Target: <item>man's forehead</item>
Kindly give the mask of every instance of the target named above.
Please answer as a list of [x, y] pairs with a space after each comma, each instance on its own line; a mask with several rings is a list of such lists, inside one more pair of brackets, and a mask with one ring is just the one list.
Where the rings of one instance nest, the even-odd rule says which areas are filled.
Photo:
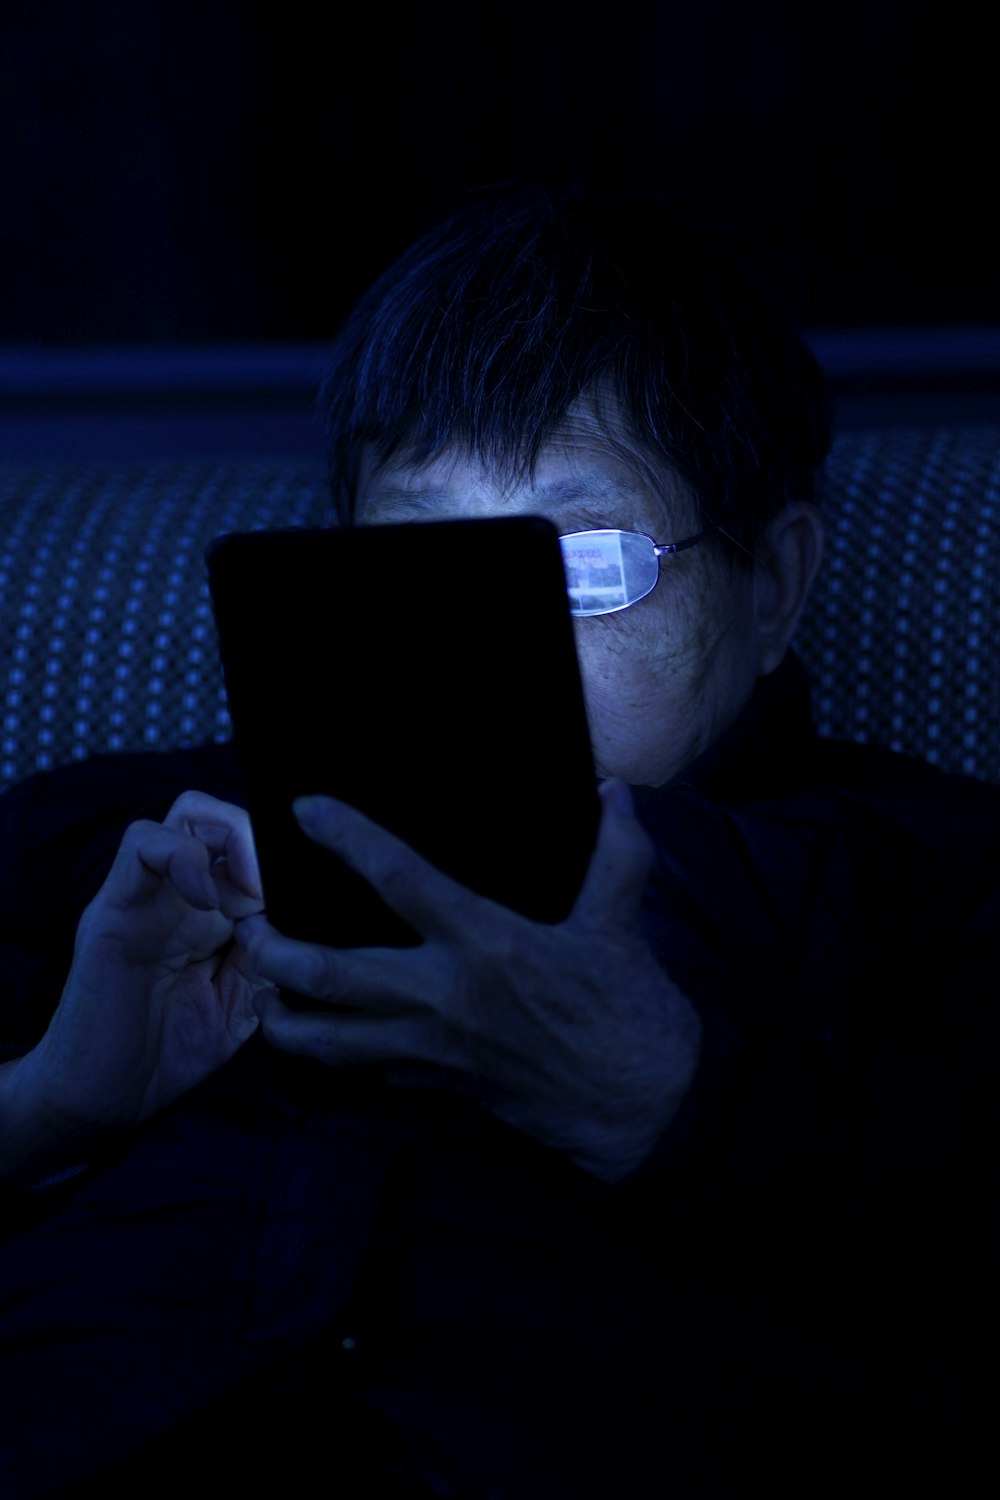
[[580, 470], [564, 475], [532, 475], [513, 479], [502, 473], [473, 466], [449, 465], [443, 473], [424, 467], [410, 469], [402, 466], [374, 473], [364, 488], [367, 497], [383, 500], [401, 500], [430, 506], [445, 502], [459, 490], [463, 493], [487, 492], [499, 499], [528, 494], [549, 505], [578, 499], [608, 501], [630, 494], [635, 487], [608, 476]]
[[361, 503], [402, 504], [429, 513], [454, 501], [457, 496], [497, 504], [523, 504], [528, 501], [547, 511], [586, 504], [608, 514], [623, 505], [651, 507], [660, 514], [672, 514], [690, 497], [674, 472], [655, 472], [650, 464], [615, 450], [592, 434], [566, 435], [543, 446], [531, 471], [512, 472], [509, 466], [494, 465], [484, 458], [453, 449], [419, 462], [396, 458], [379, 467], [371, 455], [362, 463], [358, 498]]

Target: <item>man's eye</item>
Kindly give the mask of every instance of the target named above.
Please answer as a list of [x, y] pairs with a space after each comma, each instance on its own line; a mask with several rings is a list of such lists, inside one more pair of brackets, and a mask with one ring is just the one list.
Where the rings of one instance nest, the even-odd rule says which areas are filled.
[[411, 508], [398, 505], [381, 506], [376, 503], [365, 507], [359, 512], [360, 519], [366, 524], [380, 525], [399, 524], [426, 519], [426, 513], [422, 514]]

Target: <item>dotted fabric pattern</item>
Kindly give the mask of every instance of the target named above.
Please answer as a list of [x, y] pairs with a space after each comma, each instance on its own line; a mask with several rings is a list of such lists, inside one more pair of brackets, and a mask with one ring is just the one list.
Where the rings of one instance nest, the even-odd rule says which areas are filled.
[[940, 767], [1000, 783], [1000, 429], [999, 425], [948, 429], [902, 429], [847, 433], [838, 440], [828, 462], [819, 499], [827, 521], [826, 553], [813, 597], [800, 625], [796, 645], [813, 678], [816, 721], [821, 734], [880, 744], [919, 756]]
[[[328, 524], [330, 511], [322, 464], [278, 456], [185, 462], [0, 465], [0, 788], [47, 768], [105, 751], [176, 748], [229, 737], [230, 728], [204, 564], [205, 547], [225, 531]], [[858, 431], [839, 436], [822, 481], [820, 500], [828, 525], [826, 558], [795, 642], [815, 682], [815, 707], [820, 733], [879, 743], [1000, 783], [1000, 668], [996, 652], [1000, 604], [1000, 420], [996, 426]]]
[[220, 462], [0, 467], [0, 788], [32, 772], [105, 751], [177, 748], [229, 737], [230, 727], [204, 561], [206, 545], [224, 531], [329, 523], [330, 509], [322, 466], [282, 458]]

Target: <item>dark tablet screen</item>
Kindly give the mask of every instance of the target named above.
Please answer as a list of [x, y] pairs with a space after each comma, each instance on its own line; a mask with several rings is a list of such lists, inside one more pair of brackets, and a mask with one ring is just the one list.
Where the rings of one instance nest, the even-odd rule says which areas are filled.
[[235, 745], [244, 773], [270, 921], [286, 934], [342, 947], [408, 943], [415, 935], [352, 870], [305, 838], [290, 811], [294, 796], [326, 792], [358, 807], [464, 885], [540, 921], [559, 921], [572, 907], [593, 847], [598, 815], [596, 784], [557, 531], [542, 517], [519, 516], [335, 529], [295, 529], [229, 534], [214, 541], [206, 557]]

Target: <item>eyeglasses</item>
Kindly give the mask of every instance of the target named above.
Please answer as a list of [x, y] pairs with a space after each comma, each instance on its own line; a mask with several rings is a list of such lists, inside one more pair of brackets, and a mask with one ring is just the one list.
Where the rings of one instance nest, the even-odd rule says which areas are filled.
[[627, 608], [652, 592], [660, 577], [659, 559], [694, 546], [718, 528], [713, 525], [692, 536], [669, 544], [657, 544], [648, 535], [615, 529], [591, 530], [562, 535], [560, 539], [572, 615], [579, 617], [602, 615]]

